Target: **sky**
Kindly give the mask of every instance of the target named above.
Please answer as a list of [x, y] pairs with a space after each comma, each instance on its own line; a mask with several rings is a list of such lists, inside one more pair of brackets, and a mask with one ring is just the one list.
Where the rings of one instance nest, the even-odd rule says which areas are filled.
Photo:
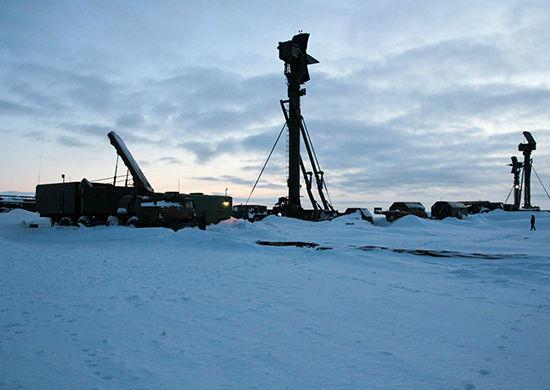
[[[34, 191], [35, 184], [60, 181], [63, 173], [69, 181], [113, 177], [116, 155], [106, 136], [112, 129], [121, 135], [156, 191], [229, 193], [237, 204], [245, 200], [284, 122], [278, 100], [286, 97], [286, 82], [276, 43], [287, 40], [300, 30], [311, 33], [308, 52], [321, 62], [310, 67], [311, 80], [305, 85], [308, 94], [301, 100], [303, 114], [325, 176], [332, 201], [338, 208], [388, 206], [394, 201], [422, 201], [428, 209], [435, 200], [505, 200], [513, 182], [508, 165], [527, 129], [539, 143], [533, 157], [535, 170], [550, 190], [550, 1], [257, 1], [150, 1], [0, 1], [0, 191]], [[281, 140], [253, 196], [251, 202], [270, 205], [286, 193], [286, 140]], [[532, 184], [532, 203], [550, 209], [550, 202], [535, 175]]]

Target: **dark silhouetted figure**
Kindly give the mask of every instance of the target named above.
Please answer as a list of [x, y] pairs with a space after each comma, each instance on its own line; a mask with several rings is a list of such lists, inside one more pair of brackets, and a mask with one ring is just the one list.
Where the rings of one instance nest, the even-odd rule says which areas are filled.
[[536, 219], [535, 221], [535, 216], [533, 215], [531, 215], [531, 219], [530, 221], [531, 227], [530, 231], [536, 230], [535, 223]]

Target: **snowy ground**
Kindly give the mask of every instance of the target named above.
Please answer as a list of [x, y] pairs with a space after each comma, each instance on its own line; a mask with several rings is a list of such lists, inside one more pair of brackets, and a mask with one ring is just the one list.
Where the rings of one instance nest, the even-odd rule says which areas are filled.
[[[15, 211], [0, 216], [0, 388], [60, 389], [193, 388], [278, 388], [525, 389], [550, 389], [550, 213], [537, 213], [537, 232], [529, 232], [529, 214], [496, 212], [463, 220], [428, 221], [409, 216], [394, 223], [374, 226], [348, 215], [330, 222], [312, 223], [273, 217], [256, 224], [231, 219], [205, 231], [186, 229], [176, 232], [164, 229], [136, 229], [120, 227], [73, 228], [49, 227], [45, 221], [35, 230], [20, 222], [38, 220], [34, 213]], [[310, 241], [332, 249], [258, 246], [255, 241]], [[432, 257], [396, 252], [392, 249], [419, 249], [455, 251], [450, 257]], [[461, 253], [491, 255], [498, 259], [488, 260], [479, 255], [463, 258]], [[368, 245], [388, 249], [359, 249]]]

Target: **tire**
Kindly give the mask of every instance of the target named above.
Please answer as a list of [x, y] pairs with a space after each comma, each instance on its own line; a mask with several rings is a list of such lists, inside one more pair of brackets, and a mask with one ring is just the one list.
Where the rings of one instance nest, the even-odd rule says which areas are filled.
[[74, 223], [71, 217], [62, 217], [59, 221], [59, 226], [70, 226], [74, 225]]
[[107, 218], [106, 225], [107, 226], [119, 226], [120, 222], [118, 218], [119, 217], [113, 216], [115, 215], [111, 215]]
[[130, 218], [129, 218], [126, 224], [129, 227], [139, 227], [140, 223], [139, 222], [139, 218], [135, 216], [134, 216]]
[[200, 213], [202, 214], [198, 217], [198, 226], [200, 230], [206, 230], [206, 218], [204, 213]]
[[78, 218], [78, 222], [77, 222], [79, 226], [88, 227], [92, 226], [91, 225], [91, 221], [89, 217], [86, 216], [82, 216]]

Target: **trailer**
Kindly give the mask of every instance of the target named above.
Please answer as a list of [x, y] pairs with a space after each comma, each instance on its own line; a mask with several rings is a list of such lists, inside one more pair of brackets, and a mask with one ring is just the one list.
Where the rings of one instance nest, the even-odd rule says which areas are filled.
[[452, 217], [456, 218], [461, 219], [468, 215], [468, 210], [465, 204], [460, 202], [446, 201], [437, 201], [432, 205], [431, 210], [431, 218], [441, 220], [448, 217]]
[[374, 220], [372, 215], [368, 209], [366, 208], [347, 208], [343, 214], [341, 215], [347, 215], [351, 214], [358, 213], [362, 220], [369, 221], [367, 222], [373, 223]]
[[504, 204], [501, 202], [495, 202], [480, 200], [476, 201], [459, 201], [467, 207], [468, 214], [473, 214], [489, 212], [498, 209], [504, 209]]
[[36, 186], [36, 210], [43, 217], [47, 217], [51, 219], [52, 224], [71, 225], [82, 224], [88, 226], [106, 224], [109, 216], [116, 215], [121, 199], [125, 196], [133, 194], [135, 190], [131, 187], [116, 186], [104, 183], [91, 183], [86, 178], [79, 182], [74, 182], [43, 184]]
[[420, 202], [394, 202], [387, 211], [383, 211], [381, 207], [377, 207], [373, 210], [375, 214], [380, 214], [385, 215], [387, 221], [392, 222], [402, 217], [409, 215], [414, 215], [420, 218], [428, 218], [425, 208]]

